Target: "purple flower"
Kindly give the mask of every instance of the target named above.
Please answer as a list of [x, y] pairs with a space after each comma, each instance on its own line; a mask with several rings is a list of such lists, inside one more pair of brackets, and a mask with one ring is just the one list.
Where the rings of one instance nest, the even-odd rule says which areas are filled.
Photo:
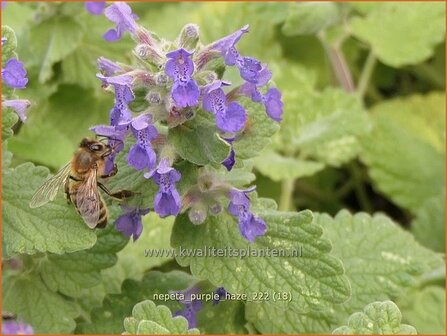
[[176, 292], [184, 295], [184, 299], [179, 300], [179, 302], [184, 304], [184, 309], [181, 310], [174, 313], [173, 316], [183, 316], [188, 322], [188, 328], [195, 328], [197, 325], [197, 320], [196, 316], [197, 312], [201, 309], [203, 305], [201, 300], [195, 299], [192, 298], [192, 294], [196, 294], [199, 292], [199, 288], [197, 286], [193, 286], [183, 291]]
[[144, 175], [147, 178], [152, 177], [155, 183], [159, 186], [159, 190], [154, 199], [154, 210], [158, 213], [160, 217], [165, 217], [171, 215], [176, 215], [179, 213], [181, 206], [181, 201], [180, 196], [176, 188], [176, 183], [181, 179], [181, 175], [178, 171], [171, 167], [167, 158], [163, 158], [160, 162], [157, 169]]
[[232, 189], [229, 193], [230, 203], [228, 207], [228, 211], [234, 216], [239, 218], [239, 229], [243, 237], [249, 241], [253, 243], [257, 236], [263, 236], [266, 231], [266, 223], [260, 218], [255, 216], [250, 210], [250, 199], [246, 194], [254, 190], [254, 188], [244, 190]]
[[20, 119], [23, 123], [26, 122], [27, 117], [26, 112], [26, 111], [29, 107], [31, 105], [29, 100], [6, 100], [2, 102], [2, 106], [11, 108], [16, 112]]
[[123, 123], [128, 122], [132, 116], [127, 104], [134, 100], [134, 96], [131, 87], [133, 77], [125, 74], [111, 77], [106, 77], [100, 74], [97, 74], [97, 78], [101, 79], [104, 84], [113, 86], [115, 91], [115, 103], [114, 107], [110, 110], [110, 124], [114, 126]]
[[108, 30], [103, 36], [107, 41], [112, 42], [120, 39], [125, 31], [129, 31], [130, 33], [135, 34], [136, 32], [137, 25], [135, 21], [137, 17], [132, 11], [130, 7], [127, 3], [123, 2], [116, 2], [105, 9], [105, 16], [111, 21], [116, 24], [116, 28]]
[[1, 8], [3, 9], [7, 4], [7, 2], [6, 1], [2, 1], [1, 4]]
[[218, 295], [218, 298], [216, 299], [213, 298], [213, 305], [215, 305], [219, 303], [222, 299], [222, 298], [226, 297], [227, 292], [224, 287], [218, 287], [213, 293]]
[[9, 335], [30, 335], [34, 334], [33, 328], [29, 325], [25, 323], [16, 321], [6, 320], [8, 321], [2, 321], [2, 334]]
[[121, 232], [128, 237], [133, 237], [133, 241], [137, 240], [141, 234], [143, 229], [141, 217], [149, 213], [149, 209], [130, 208], [123, 206], [121, 206], [124, 211], [124, 214], [117, 218], [115, 222], [117, 230]]
[[225, 140], [230, 143], [231, 147], [231, 149], [229, 154], [227, 157], [222, 163], [226, 168], [229, 171], [231, 171], [235, 163], [235, 152], [233, 146], [233, 141], [235, 140], [234, 136], [233, 138], [226, 138]]
[[115, 75], [117, 72], [122, 70], [122, 68], [118, 65], [112, 61], [106, 58], [102, 57], [99, 57], [97, 61], [97, 65], [99, 69], [103, 75], [109, 77]]
[[105, 5], [105, 1], [93, 1], [91, 2], [85, 2], [84, 4], [85, 8], [90, 14], [95, 15], [101, 15], [104, 10], [106, 3]]
[[225, 86], [230, 84], [228, 83], [220, 81], [215, 81], [215, 82], [203, 88], [203, 108], [208, 111], [214, 114], [216, 118], [216, 124], [219, 129], [225, 132], [238, 132], [244, 127], [247, 117], [244, 108], [236, 102], [227, 103], [226, 96], [221, 86]]
[[166, 63], [165, 68], [165, 72], [174, 82], [171, 91], [171, 95], [177, 106], [182, 108], [185, 107], [197, 105], [200, 94], [198, 86], [194, 79], [191, 77], [194, 71], [194, 64], [191, 58], [192, 53], [190, 53], [182, 48], [165, 55], [170, 59]]
[[130, 127], [133, 134], [137, 141], [130, 149], [128, 155], [128, 164], [138, 170], [148, 169], [150, 172], [154, 169], [156, 161], [156, 155], [150, 142], [158, 136], [158, 132], [154, 125], [150, 124], [150, 116], [142, 114], [130, 121]]
[[283, 103], [281, 99], [281, 92], [276, 88], [270, 88], [267, 92], [262, 98], [262, 101], [265, 107], [267, 113], [273, 120], [278, 121], [278, 122], [282, 120], [283, 107]]
[[2, 78], [6, 85], [12, 88], [20, 89], [24, 89], [28, 82], [28, 78], [26, 77], [27, 73], [24, 67], [23, 63], [14, 58], [9, 59], [2, 70]]
[[239, 53], [235, 47], [236, 43], [239, 41], [243, 34], [247, 33], [249, 31], [249, 27], [250, 26], [246, 25], [237, 31], [211, 44], [207, 49], [216, 50], [220, 52], [225, 61], [226, 65], [235, 65], [242, 62], [242, 59]]

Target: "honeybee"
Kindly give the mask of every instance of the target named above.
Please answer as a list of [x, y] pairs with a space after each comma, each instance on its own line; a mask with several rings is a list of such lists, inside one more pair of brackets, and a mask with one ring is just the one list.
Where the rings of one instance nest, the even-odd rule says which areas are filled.
[[112, 176], [117, 173], [117, 169], [116, 164], [110, 174], [105, 174], [105, 159], [112, 154], [114, 148], [95, 139], [89, 138], [83, 138], [71, 161], [58, 171], [54, 176], [49, 179], [36, 191], [29, 204], [30, 208], [37, 208], [53, 200], [62, 186], [64, 187], [67, 200], [73, 204], [87, 225], [91, 228], [104, 228], [107, 223], [108, 213], [107, 208], [101, 195], [98, 189], [99, 186], [105, 193], [114, 198], [119, 199], [123, 199], [132, 196], [134, 192], [123, 190], [112, 194], [97, 178], [105, 179]]

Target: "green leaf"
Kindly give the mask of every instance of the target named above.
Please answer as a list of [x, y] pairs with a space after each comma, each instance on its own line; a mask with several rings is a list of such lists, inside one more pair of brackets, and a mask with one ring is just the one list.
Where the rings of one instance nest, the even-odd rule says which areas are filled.
[[11, 164], [13, 155], [12, 154], [7, 148], [7, 142], [3, 142], [2, 145], [2, 167], [2, 172], [9, 168]]
[[425, 246], [439, 252], [445, 252], [445, 202], [446, 200], [444, 192], [442, 194], [427, 200], [422, 204], [420, 208], [416, 213], [416, 218], [411, 225], [412, 231], [419, 242]]
[[[329, 241], [320, 238], [322, 232], [319, 226], [312, 224], [312, 215], [310, 211], [294, 213], [267, 211], [258, 215], [266, 221], [268, 227], [266, 235], [258, 238], [251, 244], [241, 236], [235, 220], [225, 213], [215, 217], [209, 217], [202, 225], [193, 225], [189, 220], [187, 215], [180, 215], [176, 219], [171, 240], [172, 246], [178, 249], [177, 260], [182, 266], [190, 266], [192, 275], [207, 279], [216, 287], [222, 286], [231, 293], [246, 294], [250, 300], [256, 292], [264, 292], [271, 297], [276, 293], [285, 292], [291, 295], [292, 301], [278, 301], [273, 303], [281, 307], [303, 312], [313, 309], [320, 309], [333, 303], [340, 303], [346, 300], [350, 294], [349, 284], [343, 274], [344, 270], [340, 261], [328, 254], [331, 248]], [[204, 251], [210, 248], [227, 250], [229, 247], [247, 252], [247, 248], [254, 250], [274, 249], [292, 252], [303, 251], [300, 257], [249, 257], [243, 258], [231, 256], [217, 258], [209, 254], [195, 257], [182, 255], [182, 249], [192, 249]]]
[[169, 130], [168, 139], [173, 145], [178, 154], [184, 159], [198, 165], [205, 165], [209, 163], [220, 163], [229, 155], [230, 145], [219, 137], [215, 124], [215, 123], [203, 115], [200, 113], [192, 120]]
[[52, 291], [43, 283], [41, 278], [33, 273], [23, 273], [19, 276], [9, 277], [3, 284], [2, 289], [3, 293], [2, 310], [16, 313], [19, 319], [31, 324], [35, 333], [67, 334], [72, 332], [76, 325], [74, 320], [79, 314], [79, 309], [75, 303], [66, 300], [60, 295]]
[[96, 241], [96, 236], [93, 231], [87, 227], [73, 206], [67, 204], [62, 196], [38, 209], [30, 209], [29, 203], [34, 193], [46, 179], [48, 175], [48, 169], [43, 167], [36, 167], [30, 163], [25, 163], [14, 169], [9, 169], [3, 172], [2, 193], [2, 234], [4, 253], [9, 256], [20, 253], [33, 254], [37, 252], [46, 252], [59, 253], [72, 252], [92, 247]]
[[295, 158], [282, 156], [272, 151], [264, 151], [260, 156], [255, 159], [255, 166], [263, 175], [267, 176], [276, 182], [289, 179], [295, 179], [306, 176], [311, 176], [324, 168], [324, 164], [320, 162], [297, 159]]
[[183, 290], [191, 286], [196, 281], [190, 275], [180, 271], [173, 271], [168, 273], [164, 273], [152, 271], [146, 274], [140, 283], [134, 280], [127, 280], [123, 283], [121, 293], [119, 294], [110, 294], [105, 297], [102, 307], [93, 309], [91, 316], [91, 323], [84, 323], [78, 324], [78, 332], [85, 334], [99, 333], [116, 334], [123, 332], [123, 320], [132, 313], [132, 309], [136, 302], [143, 300], [152, 300], [157, 304], [162, 304], [168, 306], [173, 312], [181, 309], [182, 305], [176, 301], [156, 301], [154, 295], [157, 294], [167, 294], [171, 291], [176, 291]]
[[62, 60], [74, 50], [77, 48], [84, 34], [84, 28], [71, 17], [67, 16], [54, 16], [42, 22], [35, 26], [24, 35], [23, 42], [19, 47], [20, 54], [26, 59], [29, 66], [38, 68], [39, 75], [38, 79], [40, 83], [46, 83], [53, 75], [53, 68], [54, 64]]
[[247, 303], [247, 319], [254, 324], [257, 329], [263, 333], [327, 333], [346, 321], [349, 315], [362, 309], [366, 304], [378, 300], [387, 300], [404, 294], [406, 288], [416, 286], [418, 277], [422, 274], [443, 265], [443, 261], [439, 255], [419, 245], [411, 234], [402, 229], [385, 216], [381, 215], [370, 216], [364, 213], [352, 215], [345, 211], [341, 211], [335, 218], [325, 215], [316, 215], [314, 221], [323, 227], [324, 237], [331, 241], [333, 248], [332, 254], [337, 257], [343, 262], [347, 276], [351, 284], [351, 297], [349, 301], [340, 305], [335, 305], [324, 311], [305, 314], [298, 314], [289, 310], [284, 311], [263, 303], [259, 304]]
[[2, 109], [2, 142], [13, 136], [14, 132], [13, 132], [12, 128], [18, 121], [18, 115], [10, 108], [6, 108]]
[[412, 325], [417, 329], [420, 334], [443, 334], [445, 331], [445, 290], [446, 289], [434, 286], [424, 287], [422, 290], [414, 290], [401, 297], [397, 302], [403, 314], [403, 321]]
[[2, 69], [4, 65], [11, 57], [15, 56], [14, 55], [14, 52], [17, 47], [17, 41], [16, 36], [14, 31], [11, 27], [4, 25], [2, 25], [2, 38], [6, 38], [6, 40], [2, 45]]
[[298, 3], [294, 4], [289, 7], [289, 14], [285, 21], [284, 25], [282, 28], [283, 33], [290, 36], [297, 35], [310, 35], [315, 34], [337, 22], [339, 18], [339, 10], [337, 4], [329, 2], [310, 2], [306, 3]]
[[69, 253], [61, 255], [48, 254], [44, 260], [40, 263], [42, 279], [49, 289], [55, 292], [59, 292], [65, 295], [73, 297], [78, 297], [82, 295], [82, 290], [97, 285], [102, 279], [100, 270], [113, 266], [117, 262], [117, 257], [115, 253], [122, 249], [127, 242], [127, 239], [120, 232], [116, 230], [114, 225], [110, 223], [106, 229], [98, 231], [98, 239], [96, 244], [90, 249], [73, 253]]
[[395, 67], [399, 67], [407, 65], [420, 63], [432, 56], [434, 51], [435, 46], [444, 40], [445, 30], [445, 8], [443, 4], [432, 2], [416, 2], [411, 4], [403, 3], [383, 3], [369, 11], [365, 18], [355, 17], [350, 22], [352, 34], [370, 45], [373, 52], [381, 61], [388, 65]]
[[[108, 112], [113, 103], [107, 98], [96, 99], [91, 90], [83, 89], [77, 86], [62, 85], [50, 98], [39, 103], [30, 115], [26, 125], [10, 142], [10, 150], [22, 159], [29, 160], [55, 168], [59, 168], [70, 160], [72, 154], [83, 137], [94, 135], [87, 129], [96, 124], [102, 124], [106, 122], [108, 117]], [[66, 102], [77, 102], [72, 104]]]
[[244, 317], [244, 303], [239, 301], [224, 300], [219, 302], [217, 305], [210, 301], [204, 303], [202, 308], [197, 315], [197, 325], [201, 332], [205, 334], [247, 334], [247, 330], [245, 327], [246, 321]]
[[444, 188], [445, 174], [445, 95], [440, 93], [433, 93], [425, 96], [416, 95], [405, 98], [395, 99], [377, 104], [372, 110], [374, 129], [370, 134], [362, 139], [363, 152], [361, 157], [368, 167], [370, 175], [378, 190], [384, 193], [400, 206], [407, 208], [415, 212], [424, 204], [426, 200], [441, 194]]
[[279, 129], [279, 124], [268, 117], [262, 105], [258, 103], [253, 102], [249, 99], [244, 97], [245, 98], [240, 99], [240, 103], [246, 110], [248, 117], [245, 128], [237, 137], [233, 145], [236, 155], [236, 160], [241, 159], [246, 159], [258, 156], [261, 150], [271, 142], [271, 138]]
[[[358, 154], [360, 147], [358, 143], [358, 137], [370, 132], [370, 121], [359, 99], [355, 96], [338, 89], [329, 88], [320, 93], [306, 87], [299, 91], [294, 88], [284, 90], [285, 113], [282, 128], [274, 142], [276, 148], [290, 155], [299, 151], [301, 155], [329, 165], [338, 166], [350, 160]], [[280, 78], [280, 84], [287, 79]]]
[[401, 324], [402, 315], [398, 307], [391, 301], [385, 301], [383, 302], [375, 302], [367, 305], [362, 312], [355, 313], [349, 317], [347, 326], [340, 327], [334, 330], [332, 334], [384, 334], [388, 335], [393, 334], [418, 334], [415, 328], [409, 325]]
[[[132, 311], [132, 317], [126, 319], [124, 325], [127, 333], [140, 335], [141, 334], [199, 334], [199, 329], [188, 329], [188, 322], [183, 316], [172, 317], [172, 314], [168, 307], [162, 305], [158, 306], [151, 300], [145, 300], [135, 305]], [[138, 326], [135, 331], [134, 325]]]

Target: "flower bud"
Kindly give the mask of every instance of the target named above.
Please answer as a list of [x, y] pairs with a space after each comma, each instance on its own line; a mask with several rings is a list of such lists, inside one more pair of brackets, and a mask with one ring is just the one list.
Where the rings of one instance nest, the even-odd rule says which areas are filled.
[[203, 223], [206, 219], [207, 218], [207, 214], [205, 208], [202, 206], [197, 205], [195, 206], [189, 210], [188, 215], [189, 218], [191, 222], [195, 225], [199, 225]]
[[141, 26], [138, 26], [136, 30], [136, 39], [139, 43], [146, 44], [152, 46], [156, 46], [154, 45], [156, 44], [154, 39], [152, 36], [151, 32], [150, 32]]
[[178, 39], [179, 39], [179, 47], [187, 50], [191, 50], [195, 49], [199, 40], [199, 28], [197, 25], [193, 24], [188, 24], [183, 27], [183, 28]]
[[140, 59], [148, 62], [157, 66], [161, 66], [165, 61], [164, 57], [159, 50], [147, 44], [138, 44], [135, 49], [135, 53]]
[[147, 94], [146, 99], [151, 105], [160, 105], [162, 102], [162, 98], [160, 93], [155, 91], [152, 91]]
[[166, 86], [168, 82], [168, 76], [162, 72], [158, 73], [155, 76], [156, 85], [161, 86]]
[[214, 216], [217, 216], [222, 210], [223, 209], [221, 204], [217, 202], [209, 206], [209, 213]]

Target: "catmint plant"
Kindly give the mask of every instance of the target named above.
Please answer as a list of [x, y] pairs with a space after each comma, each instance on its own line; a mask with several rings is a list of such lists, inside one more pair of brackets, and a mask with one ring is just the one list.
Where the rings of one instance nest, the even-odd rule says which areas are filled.
[[[250, 122], [246, 107], [242, 98], [246, 97], [259, 104], [273, 123], [281, 121], [283, 105], [280, 91], [271, 86], [271, 73], [267, 65], [252, 57], [242, 55], [237, 48], [237, 43], [249, 30], [248, 25], [229, 35], [206, 45], [201, 44], [198, 25], [186, 24], [174, 41], [164, 40], [137, 23], [138, 19], [127, 3], [119, 2], [111, 5], [104, 10], [104, 14], [115, 26], [103, 35], [108, 42], [118, 41], [125, 33], [129, 33], [136, 44], [133, 52], [135, 64], [124, 64], [102, 57], [98, 59], [99, 72], [97, 76], [105, 90], [114, 92], [114, 104], [109, 113], [109, 125], [98, 125], [91, 128], [97, 135], [106, 136], [115, 150], [108, 158], [108, 169], [113, 169], [116, 155], [127, 148], [119, 143], [128, 142], [132, 145], [126, 149], [127, 164], [155, 183], [158, 189], [151, 204], [140, 204], [143, 209], [152, 209], [161, 217], [174, 216], [187, 211], [192, 224], [201, 225], [209, 215], [218, 216], [225, 210], [238, 221], [241, 235], [249, 242], [254, 242], [256, 237], [264, 235], [267, 229], [266, 222], [251, 211], [249, 193], [255, 189], [240, 190], [205, 166], [196, 165], [197, 180], [181, 194], [177, 187], [183, 177], [177, 166], [185, 159], [179, 155], [165, 132], [193, 122], [197, 118], [212, 118], [214, 126], [214, 131], [229, 148], [228, 156], [220, 163], [229, 172], [238, 161], [234, 146]], [[137, 240], [142, 230], [140, 215], [148, 212], [125, 207], [125, 213], [116, 220], [117, 229]], [[236, 67], [244, 84], [235, 87], [229, 82], [223, 79], [222, 75], [226, 67]], [[144, 92], [146, 109], [135, 113], [131, 107], [136, 98], [137, 93]]]

